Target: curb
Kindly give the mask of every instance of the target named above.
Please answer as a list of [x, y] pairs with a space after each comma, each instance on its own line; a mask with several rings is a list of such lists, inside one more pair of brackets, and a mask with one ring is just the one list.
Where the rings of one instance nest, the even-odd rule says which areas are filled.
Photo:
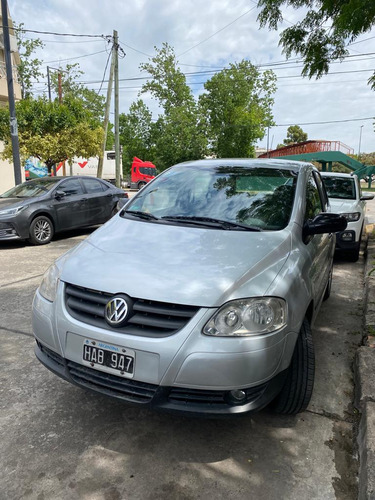
[[371, 236], [368, 240], [365, 264], [364, 287], [364, 316], [363, 345], [359, 347], [355, 355], [354, 368], [355, 393], [354, 404], [361, 414], [357, 439], [359, 458], [359, 487], [358, 500], [375, 500], [375, 348], [375, 271], [371, 272], [375, 267], [375, 241]]

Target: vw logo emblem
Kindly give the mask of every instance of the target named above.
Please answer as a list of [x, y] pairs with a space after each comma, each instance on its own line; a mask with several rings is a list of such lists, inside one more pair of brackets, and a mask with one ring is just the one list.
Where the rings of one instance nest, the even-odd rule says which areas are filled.
[[109, 301], [106, 305], [105, 310], [105, 318], [109, 325], [115, 327], [121, 326], [124, 323], [128, 313], [128, 305], [125, 299], [121, 297], [115, 297]]

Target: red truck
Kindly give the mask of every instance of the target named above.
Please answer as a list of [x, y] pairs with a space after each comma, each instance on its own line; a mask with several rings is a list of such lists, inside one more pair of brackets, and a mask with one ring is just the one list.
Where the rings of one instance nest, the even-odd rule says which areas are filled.
[[141, 189], [144, 185], [150, 181], [157, 175], [156, 166], [152, 163], [148, 161], [144, 161], [134, 156], [131, 169], [131, 180], [130, 187], [133, 189]]

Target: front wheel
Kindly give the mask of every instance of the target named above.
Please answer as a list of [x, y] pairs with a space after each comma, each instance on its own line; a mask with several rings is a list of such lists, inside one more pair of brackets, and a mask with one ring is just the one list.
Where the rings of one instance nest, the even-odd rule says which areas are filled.
[[53, 236], [54, 232], [53, 225], [51, 221], [48, 217], [44, 216], [37, 216], [31, 223], [29, 231], [29, 242], [35, 245], [41, 245], [46, 244], [50, 242]]
[[146, 184], [146, 182], [142, 181], [141, 180], [138, 184], [138, 189], [139, 189], [143, 188]]
[[309, 322], [305, 319], [303, 322], [296, 344], [291, 363], [289, 367], [285, 383], [280, 393], [274, 401], [274, 411], [281, 414], [296, 414], [305, 410], [309, 403], [312, 395], [314, 382], [315, 364], [314, 348], [312, 340], [312, 336]]

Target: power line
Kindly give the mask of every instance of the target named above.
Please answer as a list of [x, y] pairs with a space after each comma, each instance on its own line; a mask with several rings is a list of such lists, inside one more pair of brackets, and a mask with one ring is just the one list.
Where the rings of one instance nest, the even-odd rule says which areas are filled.
[[352, 46], [352, 45], [364, 42], [375, 38], [375, 36], [374, 36], [361, 40], [348, 44], [348, 46]]
[[[72, 41], [64, 40], [54, 40], [42, 39], [38, 39], [44, 42], [50, 43], [69, 44], [79, 44], [86, 43], [84, 44], [91, 43], [95, 43], [104, 41], [102, 39], [84, 40], [76, 40]], [[24, 37], [25, 39], [34, 41], [38, 38]]]
[[97, 93], [98, 94], [99, 94], [102, 88], [107, 70], [107, 69], [111, 54], [112, 54], [113, 46], [111, 50], [108, 54], [108, 56], [105, 67], [102, 81], [100, 85], [100, 87]]
[[88, 57], [106, 52], [108, 52], [105, 50], [101, 50], [103, 51], [99, 51], [92, 53], [79, 56], [72, 57], [70, 58], [62, 59], [51, 61], [44, 62], [43, 65], [45, 65], [55, 63], [64, 62], [72, 60], [79, 59], [83, 58]]
[[152, 57], [151, 55], [141, 51], [127, 44], [126, 43], [119, 40], [120, 45], [122, 45], [136, 52], [151, 58]]
[[177, 57], [179, 57], [185, 54], [191, 50], [202, 44], [210, 39], [228, 27], [233, 24], [240, 19], [245, 16], [249, 13], [257, 8], [257, 6], [255, 6], [250, 9], [232, 21], [208, 37], [203, 40], [202, 40], [193, 46], [178, 55]]
[[[87, 34], [65, 33], [55, 32], [43, 31], [33, 30], [22, 28], [12, 27], [11, 29], [15, 31], [27, 32], [31, 33], [42, 34], [60, 36], [82, 37], [92, 38], [96, 38], [111, 39], [111, 35], [97, 34]], [[0, 28], [4, 28], [1, 24]]]
[[326, 121], [316, 122], [298, 123], [282, 124], [278, 124], [271, 126], [274, 127], [287, 127], [295, 125], [303, 126], [312, 125], [317, 125], [335, 123], [343, 123], [348, 122], [361, 121], [374, 120], [375, 118], [375, 117], [367, 117], [365, 118], [358, 118], [350, 119], [336, 120]]

